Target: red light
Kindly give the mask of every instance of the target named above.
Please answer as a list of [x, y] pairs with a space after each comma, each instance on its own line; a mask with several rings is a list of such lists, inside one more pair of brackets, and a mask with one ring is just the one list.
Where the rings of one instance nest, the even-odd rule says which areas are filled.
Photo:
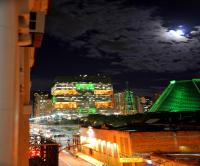
[[37, 156], [40, 156], [40, 151], [38, 151], [34, 154]]
[[40, 157], [40, 149], [30, 149], [29, 153], [29, 157]]

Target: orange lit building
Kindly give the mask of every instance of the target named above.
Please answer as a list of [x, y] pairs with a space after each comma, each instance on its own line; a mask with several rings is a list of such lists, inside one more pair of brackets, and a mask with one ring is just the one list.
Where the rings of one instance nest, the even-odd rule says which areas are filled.
[[113, 98], [113, 88], [110, 79], [106, 77], [102, 76], [95, 76], [79, 75], [81, 76], [69, 78], [71, 77], [67, 77], [62, 79], [57, 78], [51, 90], [51, 93], [53, 97], [52, 102], [53, 100], [54, 110], [57, 111], [61, 111], [68, 114], [73, 114], [80, 115], [91, 114], [100, 113], [105, 114], [113, 111], [113, 105], [114, 107]]
[[[79, 146], [81, 153], [76, 153], [81, 156], [82, 153], [95, 159], [107, 165], [112, 166], [143, 166], [148, 164], [167, 166], [172, 166], [173, 164], [177, 166], [182, 164], [187, 164], [187, 162], [179, 160], [175, 158], [175, 154], [200, 154], [200, 131], [176, 131], [144, 132], [139, 132], [128, 130], [121, 130], [97, 129], [90, 127], [87, 128], [81, 128], [80, 138], [80, 142], [81, 148]], [[167, 154], [174, 156], [169, 159], [162, 154]], [[191, 166], [193, 165], [190, 158], [190, 160]], [[155, 152], [158, 155], [154, 155]]]

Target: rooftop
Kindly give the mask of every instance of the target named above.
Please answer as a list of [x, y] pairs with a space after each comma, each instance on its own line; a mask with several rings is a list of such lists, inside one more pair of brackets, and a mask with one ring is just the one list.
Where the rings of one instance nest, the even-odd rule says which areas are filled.
[[158, 112], [160, 111], [173, 112], [194, 111], [192, 112], [199, 111], [200, 109], [200, 79], [191, 79], [193, 80], [176, 81], [174, 80], [170, 81], [170, 83], [166, 89], [165, 89], [161, 95], [157, 100], [150, 110], [150, 112]]
[[99, 128], [111, 130], [121, 130], [131, 132], [136, 132], [163, 131], [179, 131], [200, 130], [200, 119], [197, 117], [200, 117], [200, 111], [196, 112], [160, 112], [152, 113], [138, 114], [126, 116], [124, 115], [113, 116], [115, 115], [108, 116], [102, 115], [90, 115], [87, 117], [81, 118], [81, 125], [84, 127], [92, 126], [94, 128]]

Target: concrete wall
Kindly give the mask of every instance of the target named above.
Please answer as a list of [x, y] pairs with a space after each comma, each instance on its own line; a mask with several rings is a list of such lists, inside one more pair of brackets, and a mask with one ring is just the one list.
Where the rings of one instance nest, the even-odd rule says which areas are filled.
[[17, 159], [18, 135], [19, 99], [19, 59], [17, 47], [16, 42], [17, 44], [17, 2], [13, 0], [1, 0], [0, 3], [0, 112], [1, 116], [0, 125], [0, 165], [5, 166], [15, 166]]

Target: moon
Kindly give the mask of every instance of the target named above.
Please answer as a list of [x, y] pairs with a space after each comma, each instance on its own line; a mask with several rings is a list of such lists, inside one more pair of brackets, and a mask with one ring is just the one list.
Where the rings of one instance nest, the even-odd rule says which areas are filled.
[[175, 30], [170, 30], [169, 33], [171, 33], [173, 36], [178, 38], [184, 36], [185, 34], [183, 30], [179, 29]]

